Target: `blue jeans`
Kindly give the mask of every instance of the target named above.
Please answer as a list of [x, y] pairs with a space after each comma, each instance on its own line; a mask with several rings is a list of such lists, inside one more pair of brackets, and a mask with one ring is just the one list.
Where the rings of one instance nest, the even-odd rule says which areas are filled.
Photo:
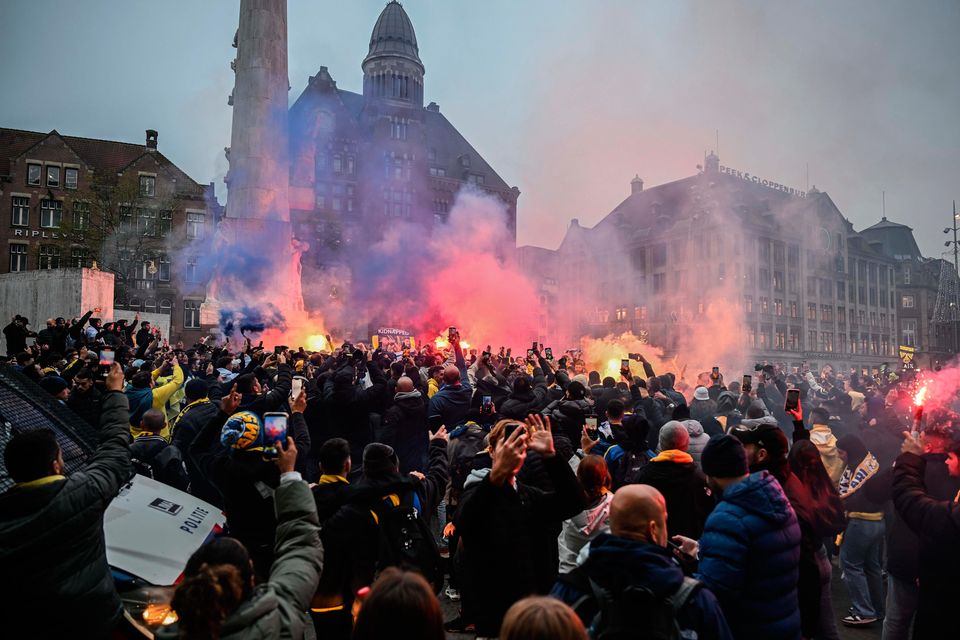
[[892, 575], [888, 575], [887, 586], [886, 615], [883, 623], [882, 640], [908, 640], [911, 636], [911, 627], [918, 603], [919, 590], [916, 584], [898, 579]]
[[883, 588], [881, 572], [881, 550], [885, 527], [883, 521], [873, 521], [851, 518], [848, 523], [840, 549], [840, 558], [844, 581], [855, 613], [865, 618], [878, 618], [883, 616]]

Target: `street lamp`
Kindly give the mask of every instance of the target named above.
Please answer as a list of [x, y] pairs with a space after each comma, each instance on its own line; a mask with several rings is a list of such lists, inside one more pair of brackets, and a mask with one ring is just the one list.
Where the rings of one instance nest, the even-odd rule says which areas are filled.
[[[960, 276], [960, 248], [960, 243], [958, 243], [958, 221], [960, 221], [960, 214], [957, 213], [956, 206], [956, 202], [954, 199], [953, 204], [953, 212], [952, 227], [944, 228], [944, 234], [949, 234], [952, 230], [953, 234], [953, 239], [945, 242], [943, 246], [948, 247], [953, 246], [954, 258], [954, 266], [959, 278]], [[951, 311], [951, 322], [953, 326], [954, 340], [954, 355], [960, 350], [958, 342], [958, 328], [957, 307], [960, 307], [960, 287], [955, 287], [955, 301], [950, 303]]]

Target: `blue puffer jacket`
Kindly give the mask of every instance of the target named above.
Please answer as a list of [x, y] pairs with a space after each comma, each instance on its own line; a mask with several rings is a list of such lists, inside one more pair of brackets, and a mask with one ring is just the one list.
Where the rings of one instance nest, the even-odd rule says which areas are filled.
[[800, 529], [794, 512], [778, 481], [766, 471], [761, 471], [724, 490], [721, 500], [706, 521], [700, 543], [700, 560], [698, 577], [708, 585], [718, 598], [734, 636], [739, 640], [765, 639], [792, 640], [801, 638], [797, 588], [800, 551]]

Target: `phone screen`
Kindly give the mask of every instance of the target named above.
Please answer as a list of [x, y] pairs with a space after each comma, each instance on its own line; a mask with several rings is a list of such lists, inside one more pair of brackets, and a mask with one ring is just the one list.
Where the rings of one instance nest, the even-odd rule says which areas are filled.
[[794, 411], [799, 408], [800, 393], [800, 389], [788, 389], [786, 395], [785, 406], [785, 410], [790, 411]]
[[532, 349], [528, 349], [527, 352], [527, 357], [529, 358], [533, 358], [534, 356], [534, 350]]
[[287, 432], [287, 422], [288, 416], [284, 413], [266, 413], [264, 416], [264, 442], [266, 447], [273, 447], [278, 440], [285, 443]]
[[553, 355], [552, 348], [548, 347], [545, 350], [545, 356], [547, 360], [553, 360]]
[[107, 349], [105, 348], [101, 350], [99, 364], [107, 367], [111, 366], [115, 360], [115, 352], [111, 349]]
[[538, 342], [534, 341], [532, 344], [532, 350], [536, 351], [538, 347]]
[[588, 434], [592, 439], [596, 439], [598, 436], [598, 417], [585, 417], [585, 426]]
[[301, 392], [304, 385], [305, 379], [301, 377], [297, 376], [292, 379], [291, 388], [291, 397], [295, 399], [299, 396]]
[[742, 379], [741, 386], [741, 390], [745, 390], [751, 388], [752, 384], [752, 376], [748, 374], [744, 374]]
[[622, 359], [621, 362], [621, 370], [628, 370], [629, 368], [629, 359]]

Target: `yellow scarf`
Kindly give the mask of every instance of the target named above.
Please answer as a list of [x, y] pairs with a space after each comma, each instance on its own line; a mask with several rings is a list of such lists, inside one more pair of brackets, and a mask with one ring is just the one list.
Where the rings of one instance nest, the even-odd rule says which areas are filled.
[[16, 483], [15, 487], [24, 489], [33, 488], [66, 479], [66, 477], [62, 475], [51, 475], [43, 477], [34, 480], [20, 483]]

